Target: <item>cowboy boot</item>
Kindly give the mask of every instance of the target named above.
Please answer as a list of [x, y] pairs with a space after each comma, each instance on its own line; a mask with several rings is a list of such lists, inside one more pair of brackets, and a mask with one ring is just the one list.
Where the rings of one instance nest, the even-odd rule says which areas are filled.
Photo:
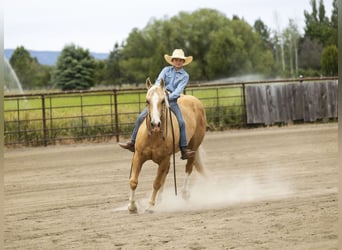
[[134, 143], [131, 141], [127, 141], [129, 142], [122, 143], [118, 143], [121, 148], [122, 146], [122, 148], [130, 150], [132, 152], [136, 151], [135, 150]]
[[196, 151], [193, 151], [189, 149], [185, 148], [181, 148], [181, 159], [184, 160], [191, 158], [195, 156]]

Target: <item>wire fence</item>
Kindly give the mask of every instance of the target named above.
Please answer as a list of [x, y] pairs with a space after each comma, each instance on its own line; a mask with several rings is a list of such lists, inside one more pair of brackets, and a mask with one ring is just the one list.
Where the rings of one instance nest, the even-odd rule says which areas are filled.
[[[129, 89], [112, 89], [83, 91], [53, 92], [22, 94], [5, 94], [4, 99], [4, 112], [5, 146], [42, 146], [89, 141], [93, 142], [110, 140], [119, 141], [124, 138], [130, 137], [136, 118], [145, 106], [146, 88], [133, 88]], [[246, 86], [283, 83], [299, 83], [299, 80], [281, 80], [279, 81], [262, 81], [231, 83], [207, 84], [190, 85], [186, 90], [186, 94], [194, 95], [201, 100], [206, 110], [208, 130], [221, 130], [233, 127], [248, 127], [246, 107]], [[335, 80], [337, 78], [326, 78], [318, 81]], [[317, 79], [305, 79], [306, 82], [317, 81]]]

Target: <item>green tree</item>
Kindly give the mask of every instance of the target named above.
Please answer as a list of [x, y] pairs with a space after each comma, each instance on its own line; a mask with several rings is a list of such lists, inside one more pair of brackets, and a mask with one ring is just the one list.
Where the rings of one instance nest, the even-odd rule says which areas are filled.
[[51, 76], [52, 68], [53, 67], [39, 64], [36, 58], [31, 57], [29, 51], [22, 46], [18, 46], [14, 51], [9, 61], [17, 76], [23, 88], [26, 89], [44, 88], [48, 87], [48, 84]]
[[[207, 55], [211, 49], [213, 41], [213, 36], [215, 31], [218, 31], [231, 24], [231, 20], [230, 20], [222, 13], [216, 10], [210, 9], [201, 9], [189, 14], [184, 12], [172, 19], [171, 18], [171, 23], [174, 19], [179, 21], [177, 26], [175, 34], [179, 37], [180, 46], [184, 48], [187, 52], [187, 53], [192, 55], [197, 64], [191, 66], [198, 66], [199, 68], [194, 70], [200, 71], [199, 80], [208, 80], [213, 79], [211, 72], [211, 63]], [[179, 36], [179, 35], [183, 28], [185, 36]], [[192, 75], [190, 70], [190, 75]]]
[[109, 58], [109, 69], [108, 73], [110, 77], [112, 80], [119, 79], [121, 78], [120, 59], [120, 50], [118, 44], [115, 44], [114, 50], [110, 53]]
[[[263, 42], [263, 50], [264, 52], [260, 54], [260, 61], [265, 63], [258, 63], [256, 67], [263, 67], [265, 68], [256, 70], [265, 74], [269, 76], [279, 76], [281, 71], [281, 53], [278, 53], [282, 50], [279, 38], [277, 33], [268, 28], [263, 21], [259, 17], [255, 22], [253, 26], [253, 30], [260, 36]], [[272, 36], [273, 33], [273, 38]]]
[[50, 85], [51, 77], [55, 67], [53, 66], [48, 65], [44, 65], [38, 64], [37, 67], [35, 75], [35, 83], [34, 88], [39, 89], [45, 89], [53, 87]]
[[11, 57], [9, 61], [18, 78], [20, 81], [23, 88], [29, 88], [32, 83], [32, 78], [30, 74], [30, 70], [32, 62], [33, 62], [33, 58], [30, 57], [30, 53], [22, 46], [16, 48]]
[[334, 45], [338, 46], [338, 7], [337, 0], [333, 0], [333, 7], [330, 22], [330, 29], [327, 42], [328, 45]]
[[96, 85], [108, 85], [108, 79], [106, 76], [107, 63], [106, 60], [95, 60], [94, 81]]
[[96, 60], [95, 75], [95, 81], [96, 85], [111, 86], [117, 85], [121, 86], [122, 83], [127, 82], [124, 78], [125, 75], [122, 73], [123, 71], [121, 63], [122, 59], [121, 51], [124, 46], [123, 42], [120, 46], [117, 41], [114, 45], [113, 51], [110, 52], [108, 58], [104, 60]]
[[[330, 21], [326, 15], [325, 6], [324, 8], [323, 0], [319, 0], [318, 7], [316, 1], [317, 0], [311, 0], [310, 3], [312, 8], [311, 13], [304, 11], [305, 23], [306, 25], [304, 31], [305, 31], [304, 38], [301, 40], [299, 48], [299, 66], [304, 70], [311, 73], [311, 75], [319, 75], [319, 73], [324, 72], [325, 74], [329, 74], [332, 72], [326, 72], [327, 68], [323, 68], [322, 62], [326, 63], [327, 57], [322, 55], [322, 51], [327, 47], [330, 47], [328, 51], [332, 52], [330, 45], [335, 45], [337, 48], [337, 0], [333, 0], [333, 8]], [[336, 66], [331, 68], [337, 67], [337, 61]]]
[[299, 47], [299, 67], [305, 70], [315, 70], [319, 71], [320, 69], [320, 59], [323, 48], [323, 45], [316, 40], [312, 40], [307, 37], [302, 40]]
[[149, 30], [141, 31], [135, 28], [129, 35], [125, 46], [118, 55], [114, 50], [112, 56], [114, 60], [110, 61], [120, 67], [113, 67], [112, 70], [116, 70], [118, 72], [111, 72], [118, 74], [119, 72], [123, 83], [124, 82], [135, 83], [144, 82], [151, 72], [152, 62], [156, 49], [156, 45], [153, 41], [153, 37], [150, 37]]
[[[145, 28], [141, 30], [136, 28], [130, 33], [125, 45], [120, 51], [120, 55], [115, 62], [120, 67], [120, 76], [122, 82], [135, 83], [144, 82], [148, 75], [153, 79], [160, 72], [161, 68], [167, 65], [163, 57], [164, 53], [172, 53], [173, 49], [178, 48], [182, 48], [186, 55], [193, 55], [194, 61], [186, 67], [191, 77], [190, 81], [199, 81], [215, 79], [219, 77], [226, 77], [239, 74], [248, 73], [263, 73], [268, 74], [272, 73], [272, 68], [273, 60], [271, 48], [266, 48], [260, 35], [256, 33], [250, 25], [242, 19], [236, 17], [232, 20], [228, 19], [225, 15], [218, 11], [211, 9], [200, 9], [191, 13], [185, 12], [181, 12], [176, 16], [159, 20], [151, 20]], [[119, 69], [112, 64], [111, 69]], [[115, 63], [112, 60], [107, 63]]]
[[32, 64], [33, 64], [35, 59], [31, 58], [29, 51], [27, 50], [22, 46], [20, 46], [15, 49], [9, 61], [17, 76], [21, 83], [22, 87], [26, 89], [30, 88], [33, 84], [33, 80], [31, 72]]
[[264, 46], [264, 48], [272, 49], [271, 32], [270, 30], [260, 18], [256, 20], [253, 26], [254, 31], [259, 34], [263, 42]]
[[336, 46], [335, 45], [331, 45], [324, 48], [322, 53], [321, 60], [322, 73], [327, 76], [337, 76], [338, 72], [338, 50]]
[[210, 35], [213, 31], [225, 26], [228, 20], [224, 15], [214, 10], [208, 9], [201, 9], [192, 13], [181, 12], [176, 16], [169, 19], [153, 20], [142, 30], [134, 29], [130, 34], [127, 40], [126, 46], [121, 50], [121, 66], [123, 75], [131, 82], [141, 82], [145, 80], [147, 75], [153, 78], [160, 72], [161, 68], [167, 65], [163, 57], [164, 53], [172, 53], [173, 49], [178, 48], [182, 48], [187, 55], [191, 55], [195, 58], [194, 62], [187, 66], [187, 70], [191, 76], [191, 80], [208, 79], [208, 64], [206, 60], [206, 54], [210, 47], [211, 42]]
[[305, 33], [304, 37], [308, 37], [312, 40], [318, 40], [324, 46], [325, 46], [327, 42], [331, 32], [330, 31], [330, 24], [329, 20], [326, 16], [325, 8], [323, 2], [323, 0], [319, 0], [319, 6], [317, 11], [317, 5], [316, 0], [311, 0], [311, 1], [312, 10], [310, 14], [308, 11], [304, 11], [305, 23], [306, 25], [304, 29]]
[[[325, 62], [326, 56], [323, 57], [322, 52], [325, 48], [331, 45], [335, 45], [337, 48], [337, 21], [337, 0], [333, 0], [333, 8], [330, 20], [327, 16], [323, 2], [323, 0], [319, 0], [318, 7], [316, 1], [317, 0], [309, 0], [312, 8], [310, 14], [308, 11], [304, 11], [305, 23], [306, 25], [304, 29], [305, 32], [304, 37], [301, 41], [299, 47], [299, 65], [304, 71], [309, 72], [311, 76], [318, 75], [322, 72], [328, 73], [323, 67], [322, 62]], [[337, 68], [337, 61], [335, 66]], [[330, 49], [327, 51], [331, 51], [331, 47]]]
[[95, 60], [90, 54], [89, 50], [86, 50], [73, 44], [64, 47], [58, 59], [56, 69], [53, 74], [52, 79], [53, 85], [58, 87], [64, 90], [82, 90], [87, 89], [94, 86], [95, 70], [96, 65]]
[[229, 23], [230, 24], [212, 33], [211, 36], [211, 45], [206, 57], [209, 64], [208, 71], [210, 70], [210, 78], [233, 76], [238, 75], [255, 73], [269, 75], [272, 73], [273, 57], [271, 50], [266, 47], [260, 35], [256, 32], [254, 32], [252, 27], [242, 19], [236, 18]]
[[209, 50], [206, 56], [206, 60], [209, 62], [210, 66], [207, 70], [208, 76], [211, 79], [228, 76], [234, 73], [236, 69], [235, 67], [238, 60], [237, 56], [239, 57], [237, 50], [239, 45], [239, 41], [235, 38], [234, 33], [231, 27], [225, 26], [226, 27], [212, 33], [211, 36], [212, 42]]

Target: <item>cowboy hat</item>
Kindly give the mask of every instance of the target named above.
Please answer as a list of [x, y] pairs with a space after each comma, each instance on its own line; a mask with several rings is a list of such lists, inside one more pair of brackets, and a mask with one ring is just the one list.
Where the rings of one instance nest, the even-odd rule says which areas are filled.
[[176, 58], [183, 59], [184, 61], [183, 67], [184, 66], [192, 62], [193, 58], [194, 57], [190, 56], [185, 57], [184, 52], [182, 49], [175, 49], [172, 54], [171, 56], [167, 54], [164, 55], [165, 60], [170, 64], [173, 65], [172, 60]]

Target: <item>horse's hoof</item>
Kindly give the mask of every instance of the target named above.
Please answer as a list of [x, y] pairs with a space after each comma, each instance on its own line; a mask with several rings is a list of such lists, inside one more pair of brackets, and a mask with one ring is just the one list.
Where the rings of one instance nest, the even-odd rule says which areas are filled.
[[138, 212], [137, 208], [135, 204], [129, 204], [128, 206], [128, 210], [130, 214], [136, 214]]
[[145, 208], [145, 213], [147, 213], [151, 214], [155, 212], [154, 209], [154, 203], [151, 203], [150, 201], [150, 203], [146, 209]]
[[137, 209], [128, 209], [129, 213], [132, 214], [137, 214], [138, 213]]

